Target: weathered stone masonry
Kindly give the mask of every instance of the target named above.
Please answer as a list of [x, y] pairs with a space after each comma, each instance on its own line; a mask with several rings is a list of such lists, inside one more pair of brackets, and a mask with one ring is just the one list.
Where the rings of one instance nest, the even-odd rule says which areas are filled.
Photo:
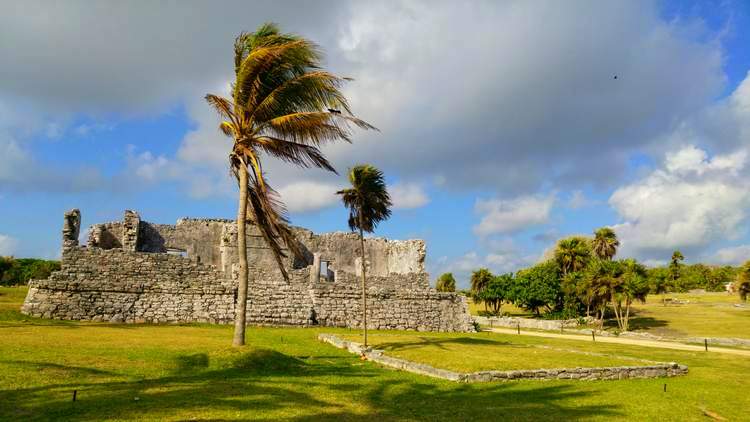
[[[236, 297], [236, 225], [229, 220], [207, 219], [181, 219], [174, 226], [144, 222], [134, 211], [126, 211], [123, 221], [93, 225], [88, 232], [88, 246], [79, 246], [80, 211], [74, 210], [64, 215], [62, 268], [45, 280], [33, 280], [22, 310], [25, 314], [46, 318], [141, 323], [207, 322], [212, 323], [229, 323], [233, 321]], [[248, 324], [277, 325], [361, 327], [358, 236], [352, 233], [332, 233], [317, 235], [308, 230], [295, 228], [295, 234], [305, 254], [304, 260], [288, 258], [284, 262], [290, 277], [289, 281], [284, 280], [271, 253], [254, 227], [248, 226], [248, 255], [250, 262], [250, 285], [247, 312]], [[473, 327], [465, 299], [460, 295], [437, 292], [429, 287], [428, 276], [424, 269], [425, 247], [421, 240], [393, 241], [382, 239], [366, 239], [368, 282], [368, 327], [375, 329], [401, 329], [427, 331], [472, 331]]]

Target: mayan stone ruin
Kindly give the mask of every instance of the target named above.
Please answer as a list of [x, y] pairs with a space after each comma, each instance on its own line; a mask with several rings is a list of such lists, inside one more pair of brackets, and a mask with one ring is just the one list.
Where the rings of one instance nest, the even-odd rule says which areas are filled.
[[[174, 225], [147, 223], [135, 211], [125, 211], [124, 220], [90, 226], [86, 247], [78, 244], [82, 215], [77, 209], [64, 214], [62, 268], [45, 280], [33, 280], [21, 312], [28, 315], [45, 318], [135, 323], [162, 323], [203, 322], [224, 324], [233, 322], [236, 299], [237, 258], [236, 225], [232, 220], [182, 218]], [[285, 280], [264, 240], [252, 225], [248, 225], [247, 245], [250, 272], [247, 313], [248, 324], [308, 326], [361, 327], [361, 299], [359, 241], [357, 234], [341, 232], [317, 234], [302, 228], [293, 229], [305, 256], [303, 260], [290, 257], [284, 261], [290, 280]], [[368, 278], [368, 328], [428, 331], [474, 331], [464, 296], [453, 293], [440, 293], [431, 288], [424, 266], [425, 244], [420, 240], [395, 241], [370, 237], [366, 242], [366, 266]]]

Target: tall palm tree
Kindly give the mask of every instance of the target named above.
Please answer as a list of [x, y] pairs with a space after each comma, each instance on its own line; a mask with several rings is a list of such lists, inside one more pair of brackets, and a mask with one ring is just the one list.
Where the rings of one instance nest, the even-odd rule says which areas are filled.
[[231, 99], [208, 93], [206, 100], [224, 120], [219, 126], [220, 130], [234, 141], [229, 157], [230, 169], [238, 181], [239, 193], [237, 223], [239, 274], [233, 345], [243, 345], [245, 340], [248, 270], [246, 242], [246, 222], [255, 225], [273, 253], [283, 276], [289, 278], [282, 263], [285, 256], [281, 245], [285, 243], [293, 254], [300, 255], [286, 217], [285, 207], [266, 180], [262, 165], [263, 154], [303, 167], [314, 167], [336, 172], [319, 149], [320, 145], [330, 141], [350, 141], [352, 125], [365, 129], [374, 129], [371, 125], [353, 116], [347, 101], [339, 89], [347, 79], [336, 76], [321, 69], [322, 54], [314, 43], [295, 35], [281, 33], [276, 25], [268, 23], [260, 26], [254, 33], [242, 33], [236, 39], [234, 45], [234, 64], [235, 78], [232, 84]]
[[352, 231], [359, 231], [361, 250], [362, 304], [362, 313], [364, 345], [367, 348], [367, 328], [366, 271], [364, 232], [372, 233], [378, 224], [391, 216], [390, 208], [392, 204], [382, 172], [372, 165], [366, 164], [356, 166], [350, 169], [349, 176], [350, 188], [340, 190], [336, 193], [341, 195], [343, 203], [349, 210], [348, 225]]
[[592, 251], [598, 258], [602, 259], [611, 260], [615, 255], [620, 243], [614, 230], [608, 227], [604, 227], [595, 231], [595, 237], [591, 243]]
[[569, 273], [583, 270], [588, 262], [591, 254], [591, 247], [587, 239], [580, 237], [571, 237], [569, 238], [560, 240], [554, 253], [555, 259], [559, 266], [563, 276]]

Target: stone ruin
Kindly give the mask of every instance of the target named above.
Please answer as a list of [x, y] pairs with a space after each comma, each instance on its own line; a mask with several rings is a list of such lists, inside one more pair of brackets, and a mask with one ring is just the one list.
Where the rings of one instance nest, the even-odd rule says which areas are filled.
[[[137, 212], [127, 210], [122, 221], [92, 225], [89, 230], [87, 246], [79, 246], [81, 215], [78, 209], [65, 213], [61, 269], [45, 280], [32, 280], [22, 311], [26, 315], [45, 318], [135, 323], [173, 323], [196, 322], [224, 324], [233, 322], [237, 297], [237, 225], [231, 220], [182, 218], [175, 225], [155, 224], [141, 220]], [[324, 326], [361, 328], [361, 263], [358, 234], [342, 232], [317, 234], [302, 228], [292, 228], [304, 255], [303, 259], [295, 258], [289, 253], [284, 263], [290, 279], [285, 280], [274, 258], [257, 229], [248, 223], [247, 238], [249, 277], [247, 323], [258, 325]], [[465, 297], [454, 293], [442, 293], [430, 288], [428, 275], [424, 269], [425, 245], [421, 240], [394, 241], [381, 238], [367, 238], [366, 243], [366, 266], [368, 287], [367, 328], [430, 331], [474, 331]]]

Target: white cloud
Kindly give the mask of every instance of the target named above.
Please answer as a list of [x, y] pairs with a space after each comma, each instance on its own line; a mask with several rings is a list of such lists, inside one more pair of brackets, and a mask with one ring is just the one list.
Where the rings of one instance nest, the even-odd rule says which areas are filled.
[[741, 235], [750, 205], [750, 188], [747, 184], [745, 152], [741, 150], [731, 154], [719, 155], [710, 158], [706, 152], [693, 146], [686, 146], [667, 155], [663, 169], [658, 169], [643, 178], [616, 190], [609, 199], [610, 204], [625, 221], [613, 227], [620, 237], [622, 244], [621, 251], [623, 255], [644, 258], [655, 258], [652, 254], [665, 254], [674, 249], [682, 248], [700, 251], [713, 241], [724, 238], [733, 239]]
[[423, 207], [429, 203], [429, 197], [421, 185], [414, 183], [398, 183], [388, 187], [388, 190], [391, 197], [394, 209], [411, 209]]
[[278, 189], [282, 199], [290, 212], [299, 212], [301, 213], [315, 211], [332, 206], [337, 203], [339, 199], [335, 192], [341, 189], [334, 185], [312, 182], [297, 182]]
[[476, 200], [475, 211], [480, 214], [484, 214], [479, 224], [474, 227], [474, 232], [482, 237], [492, 234], [517, 232], [530, 227], [547, 223], [550, 217], [550, 213], [555, 200], [553, 195], [546, 196], [523, 196], [507, 200], [496, 199], [486, 200]]
[[18, 241], [14, 238], [6, 235], [0, 234], [0, 256], [9, 256], [13, 255], [16, 251], [18, 246]]
[[738, 265], [742, 264], [750, 259], [750, 245], [740, 245], [738, 246], [723, 248], [716, 251], [711, 258], [711, 262], [728, 265]]
[[567, 207], [574, 210], [587, 207], [593, 206], [598, 204], [600, 202], [587, 198], [582, 190], [573, 190], [567, 203]]

